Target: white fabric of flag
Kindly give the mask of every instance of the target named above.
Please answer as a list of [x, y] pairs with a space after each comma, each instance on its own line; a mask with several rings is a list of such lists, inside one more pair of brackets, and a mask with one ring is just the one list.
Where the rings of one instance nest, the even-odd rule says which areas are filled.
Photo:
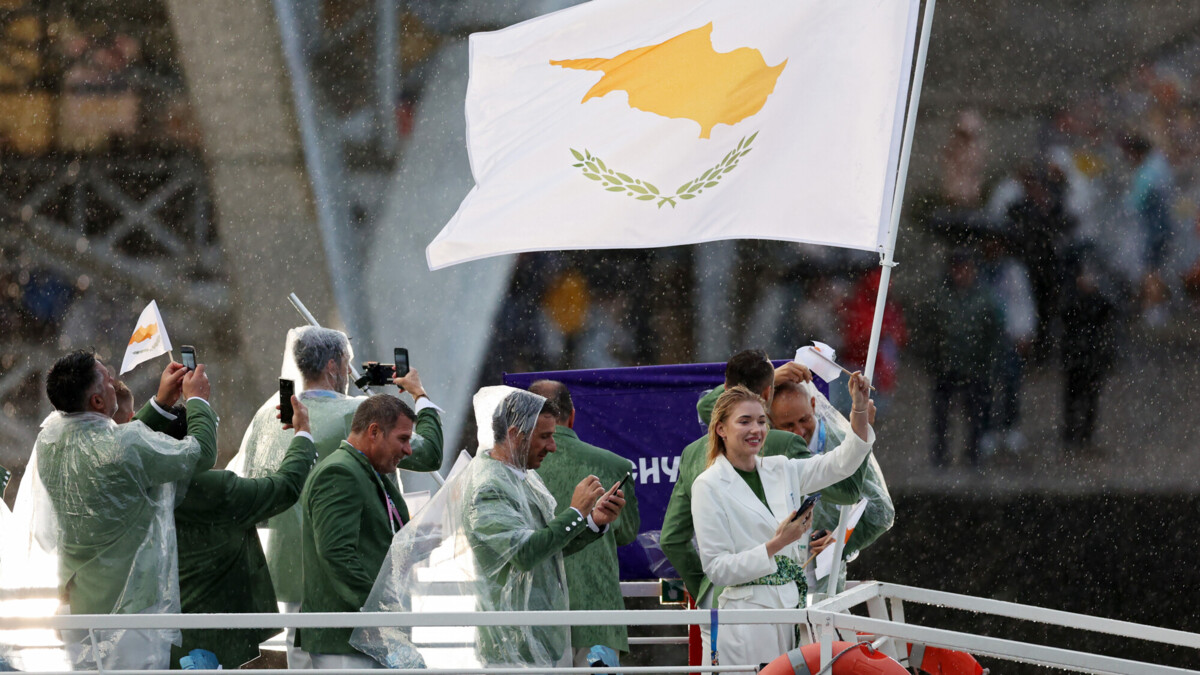
[[[818, 579], [828, 577], [833, 565], [835, 547], [832, 543], [817, 556], [816, 561], [815, 574]], [[845, 537], [848, 541], [855, 527], [865, 512], [868, 505], [868, 499], [863, 498], [854, 506], [847, 524]]]
[[830, 383], [838, 379], [842, 373], [842, 368], [836, 361], [836, 352], [831, 346], [815, 340], [812, 346], [805, 346], [797, 350], [794, 361], [803, 364], [820, 377], [826, 382]]
[[129, 342], [121, 367], [120, 374], [124, 374], [140, 364], [158, 356], [170, 353], [172, 348], [167, 332], [156, 302], [152, 300], [141, 313]]
[[466, 97], [467, 143], [475, 186], [426, 252], [430, 269], [501, 254], [537, 250], [656, 247], [737, 238], [761, 238], [874, 250], [886, 243], [909, 83], [919, 0], [655, 0], [595, 0], [501, 30], [470, 35], [470, 81]]

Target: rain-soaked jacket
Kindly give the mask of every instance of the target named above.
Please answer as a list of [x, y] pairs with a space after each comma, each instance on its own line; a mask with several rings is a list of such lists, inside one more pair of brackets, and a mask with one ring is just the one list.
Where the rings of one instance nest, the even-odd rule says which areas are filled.
[[[843, 550], [843, 560], [849, 562], [893, 526], [895, 517], [895, 508], [880, 466], [873, 452], [865, 463], [862, 485], [862, 497], [867, 499], [867, 505]], [[816, 454], [822, 454], [837, 447], [852, 430], [849, 422], [826, 398], [816, 387], [806, 384], [809, 395], [815, 397], [814, 413], [818, 421], [818, 427], [809, 448]], [[840, 513], [836, 504], [822, 500], [814, 507], [813, 529], [834, 532], [838, 525]], [[839, 591], [845, 587], [846, 565], [840, 566]], [[810, 580], [810, 588], [823, 591], [828, 579], [820, 579], [820, 585], [813, 585], [816, 580]]]
[[[205, 401], [194, 399], [187, 404], [189, 436], [180, 441], [153, 430], [141, 420], [163, 421], [148, 403], [130, 424], [118, 425], [101, 413], [51, 414], [42, 425], [12, 520], [0, 582], [6, 590], [20, 588], [41, 583], [25, 573], [56, 560], [61, 613], [82, 614], [135, 613], [176, 613], [180, 610], [174, 516], [175, 501], [194, 473], [211, 468], [216, 458], [216, 415]], [[123, 664], [131, 661], [128, 645], [134, 640], [155, 654], [180, 639], [178, 629], [151, 631], [96, 631], [96, 649], [71, 650], [71, 642], [79, 637], [63, 633], [74, 668], [95, 668], [92, 653], [118, 656]]]
[[[563, 558], [601, 537], [571, 508], [554, 517], [555, 501], [534, 471], [518, 470], [514, 464], [524, 467], [529, 444], [512, 450], [514, 465], [494, 458], [489, 454], [492, 411], [503, 398], [501, 414], [506, 428], [516, 427], [527, 439], [534, 426], [544, 398], [508, 387], [486, 387], [474, 398], [482, 448], [461, 473], [454, 474], [435, 496], [395, 538], [363, 611], [436, 611], [446, 606], [437, 601], [443, 596], [472, 597], [479, 611], [561, 611], [569, 609]], [[511, 626], [478, 627], [475, 637], [475, 663], [458, 663], [454, 666], [552, 666], [564, 657], [571, 641], [567, 626]], [[350, 644], [389, 667], [415, 667], [424, 663], [408, 629], [364, 628], [354, 630]], [[516, 405], [507, 398], [516, 395]]]
[[[263, 545], [278, 601], [299, 604], [303, 594], [303, 580], [301, 568], [301, 508], [298, 502], [294, 507], [268, 520], [265, 528], [269, 533]], [[274, 394], [259, 408], [247, 429], [238, 454], [230, 464], [229, 469], [246, 478], [262, 478], [274, 475], [279, 470], [293, 434], [282, 429], [277, 418], [278, 395]], [[299, 396], [309, 411], [310, 425], [316, 446], [318, 463], [333, 453], [348, 436], [354, 414], [365, 397], [353, 397], [327, 390], [303, 391]], [[399, 469], [425, 472], [438, 470], [442, 464], [443, 436], [440, 417], [432, 407], [422, 407], [418, 414], [411, 445], [413, 453], [399, 463]], [[400, 483], [393, 474], [393, 482], [398, 488]]]

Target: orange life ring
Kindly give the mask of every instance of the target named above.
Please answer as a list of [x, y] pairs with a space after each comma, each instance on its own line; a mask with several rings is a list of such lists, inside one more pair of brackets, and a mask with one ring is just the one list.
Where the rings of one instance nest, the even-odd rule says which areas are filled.
[[917, 665], [921, 670], [932, 675], [983, 675], [987, 672], [974, 657], [965, 652], [917, 644], [908, 644], [909, 663]]
[[[833, 654], [836, 659], [831, 670], [832, 675], [909, 675], [907, 670], [898, 662], [879, 651], [871, 649], [868, 644], [836, 641], [833, 644]], [[775, 659], [760, 670], [758, 675], [813, 675], [820, 670], [820, 644], [813, 643], [792, 650]]]

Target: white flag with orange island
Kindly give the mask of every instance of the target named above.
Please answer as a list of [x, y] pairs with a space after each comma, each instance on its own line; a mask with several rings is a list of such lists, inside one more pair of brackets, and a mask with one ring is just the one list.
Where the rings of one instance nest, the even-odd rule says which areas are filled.
[[141, 363], [161, 355], [171, 353], [172, 347], [156, 302], [152, 300], [141, 313], [129, 342], [121, 367], [120, 374], [124, 374]]
[[467, 145], [476, 185], [426, 251], [430, 269], [495, 255], [534, 250], [656, 247], [735, 238], [765, 238], [873, 250], [886, 243], [908, 92], [919, 0], [596, 0], [500, 30], [470, 35], [470, 80], [466, 97]]

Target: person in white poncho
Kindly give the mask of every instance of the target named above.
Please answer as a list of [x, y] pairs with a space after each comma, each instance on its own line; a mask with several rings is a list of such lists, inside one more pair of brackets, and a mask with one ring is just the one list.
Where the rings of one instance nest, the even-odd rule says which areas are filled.
[[[568, 599], [563, 558], [597, 540], [624, 507], [624, 492], [607, 490], [594, 475], [580, 482], [572, 496], [572, 507], [555, 517], [555, 501], [534, 470], [548, 453], [554, 451], [555, 411], [553, 405], [535, 394], [507, 387], [488, 387], [476, 395], [477, 417], [481, 418], [481, 450], [394, 539], [391, 550], [363, 611], [420, 611], [429, 570], [440, 580], [455, 578], [456, 594], [473, 597], [480, 611], [521, 610], [568, 610]], [[477, 631], [474, 659], [483, 666], [537, 666], [570, 665], [570, 635], [567, 626], [480, 626]], [[389, 667], [410, 667], [424, 662], [407, 633], [400, 629], [356, 629], [350, 644]], [[481, 408], [493, 411], [480, 416]]]
[[[118, 405], [112, 373], [90, 352], [76, 351], [58, 360], [47, 375], [47, 394], [56, 409], [42, 424], [6, 538], [0, 582], [4, 589], [17, 589], [41, 582], [33, 577], [56, 563], [61, 613], [85, 614], [179, 613], [179, 600], [174, 513], [175, 501], [194, 473], [211, 469], [216, 459], [216, 415], [208, 405], [209, 385], [202, 364], [192, 371], [171, 363], [163, 373], [158, 394], [126, 425], [117, 425], [111, 418]], [[168, 667], [170, 644], [179, 641], [178, 630], [72, 630], [61, 633], [71, 668], [135, 669]], [[170, 423], [169, 409], [181, 394], [187, 399], [188, 436], [180, 441], [158, 432]], [[20, 652], [12, 652], [15, 667], [28, 670]]]

